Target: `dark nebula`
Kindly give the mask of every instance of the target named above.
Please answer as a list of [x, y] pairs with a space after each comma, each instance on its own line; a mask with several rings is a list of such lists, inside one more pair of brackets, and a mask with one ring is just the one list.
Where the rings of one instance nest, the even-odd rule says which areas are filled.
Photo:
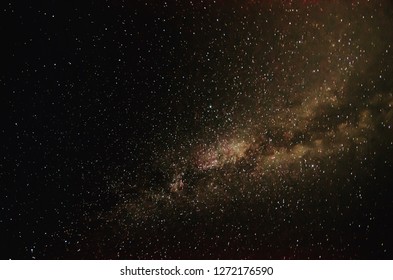
[[170, 1], [109, 0], [105, 1], [39, 1], [7, 2], [2, 10], [3, 52], [1, 81], [3, 114], [0, 179], [2, 189], [0, 225], [5, 248], [0, 250], [3, 258], [32, 259], [364, 259], [392, 259], [393, 252], [393, 4], [389, 1], [264, 1], [184, 0]]

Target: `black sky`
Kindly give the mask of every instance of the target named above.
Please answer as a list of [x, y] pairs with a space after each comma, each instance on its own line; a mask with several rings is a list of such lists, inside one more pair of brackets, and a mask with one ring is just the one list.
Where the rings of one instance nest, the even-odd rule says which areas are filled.
[[387, 1], [219, 1], [25, 1], [21, 3], [5, 3], [2, 12], [2, 111], [0, 179], [3, 190], [0, 221], [4, 235], [2, 257], [22, 259], [138, 258], [201, 258], [388, 259], [392, 257], [392, 225], [393, 69], [393, 6]]

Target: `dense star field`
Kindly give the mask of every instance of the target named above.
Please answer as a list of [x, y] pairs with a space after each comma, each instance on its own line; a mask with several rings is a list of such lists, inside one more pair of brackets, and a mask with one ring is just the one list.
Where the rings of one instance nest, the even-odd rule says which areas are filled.
[[2, 258], [37, 259], [239, 259], [392, 259], [393, 254], [393, 4], [389, 1], [336, 1], [212, 0], [170, 1], [110, 0], [104, 1], [28, 1], [6, 4], [2, 10], [3, 52], [1, 81], [3, 114], [0, 180], [2, 189], [0, 221], [3, 241]]

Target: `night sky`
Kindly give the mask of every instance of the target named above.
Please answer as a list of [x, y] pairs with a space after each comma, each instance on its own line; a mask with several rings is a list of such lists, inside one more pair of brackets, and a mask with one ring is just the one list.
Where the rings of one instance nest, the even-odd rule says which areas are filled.
[[0, 212], [1, 258], [23, 259], [393, 259], [393, 3], [387, 0], [375, 1], [182, 0], [154, 1], [144, 0], [70, 1], [4, 1], [1, 10], [1, 93]]

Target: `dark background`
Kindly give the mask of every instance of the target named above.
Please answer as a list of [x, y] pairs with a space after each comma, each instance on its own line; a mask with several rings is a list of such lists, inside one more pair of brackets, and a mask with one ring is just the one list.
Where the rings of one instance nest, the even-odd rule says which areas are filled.
[[[263, 19], [279, 19], [284, 6], [273, 1], [214, 1], [154, 1], [138, 1], [24, 1], [4, 3], [1, 13], [2, 52], [1, 57], [1, 110], [2, 114], [0, 171], [1, 197], [2, 258], [30, 259], [107, 258], [324, 258], [390, 259], [393, 253], [392, 190], [392, 128], [379, 127], [370, 149], [367, 161], [353, 160], [358, 157], [350, 154], [334, 159], [336, 168], [315, 180], [309, 178], [273, 189], [268, 186], [261, 201], [242, 200], [228, 203], [222, 215], [217, 205], [204, 212], [183, 211], [181, 216], [165, 210], [141, 222], [131, 219], [129, 227], [123, 227], [117, 218], [103, 222], [96, 217], [120, 204], [119, 194], [110, 187], [112, 180], [150, 180], [157, 187], [171, 178], [165, 171], [157, 171], [155, 158], [184, 139], [204, 138], [206, 127], [223, 131], [232, 124], [216, 121], [213, 113], [206, 109], [211, 104], [226, 102], [236, 111], [248, 112], [249, 103], [236, 104], [233, 96], [237, 89], [224, 90], [237, 74], [229, 70], [251, 64], [250, 52], [233, 51], [232, 46], [247, 50], [247, 30], [255, 34], [257, 25], [265, 31], [266, 40], [276, 42], [269, 23], [254, 24], [256, 19], [273, 4], [275, 11], [261, 15]], [[375, 83], [371, 90], [385, 94], [393, 92], [391, 55], [380, 52], [368, 72], [384, 69], [387, 79]], [[297, 1], [297, 7], [314, 13], [319, 10], [318, 1]], [[270, 67], [263, 61], [267, 56], [267, 45], [257, 70], [249, 70], [258, 75]], [[300, 202], [299, 206], [277, 204], [282, 198]], [[379, 9], [393, 19], [391, 5]], [[350, 85], [362, 96], [357, 79]], [[384, 44], [393, 43], [392, 36], [386, 35]], [[361, 11], [377, 15], [375, 9]], [[195, 122], [195, 115], [203, 115], [203, 119]], [[362, 189], [362, 200], [355, 194]], [[230, 39], [225, 39], [224, 33], [233, 35]], [[356, 172], [356, 178], [347, 175]], [[240, 75], [246, 85], [247, 79]], [[387, 22], [382, 27], [392, 26]]]

